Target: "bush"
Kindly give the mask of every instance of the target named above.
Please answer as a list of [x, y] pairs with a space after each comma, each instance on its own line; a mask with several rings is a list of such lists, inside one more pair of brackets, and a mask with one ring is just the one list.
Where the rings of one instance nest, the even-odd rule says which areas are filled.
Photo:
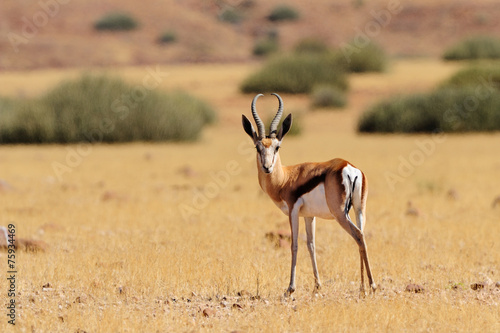
[[267, 56], [278, 51], [279, 49], [279, 44], [277, 40], [278, 39], [272, 38], [267, 37], [262, 39], [261, 39], [256, 42], [253, 49], [253, 55], [260, 56]]
[[486, 36], [475, 36], [477, 37], [472, 37], [457, 43], [445, 51], [443, 58], [446, 60], [454, 60], [477, 59], [496, 59], [500, 58], [500, 39]]
[[300, 16], [298, 11], [292, 7], [288, 5], [283, 4], [276, 7], [272, 10], [268, 17], [269, 20], [274, 22], [279, 21], [293, 20], [297, 20]]
[[165, 31], [159, 36], [158, 41], [161, 44], [167, 44], [172, 43], [177, 41], [177, 34], [173, 31]]
[[351, 42], [351, 43], [344, 45], [342, 50], [338, 51], [337, 55], [349, 72], [381, 72], [385, 70], [388, 61], [387, 56], [382, 48], [377, 44], [371, 42], [363, 46], [357, 46], [355, 42]]
[[500, 131], [500, 93], [478, 93], [477, 88], [469, 86], [457, 88], [444, 88], [428, 94], [420, 94], [395, 98], [378, 103], [363, 114], [358, 123], [358, 131], [363, 132], [408, 133], [418, 133], [423, 132], [430, 133], [438, 131], [451, 132], [490, 131]]
[[114, 31], [127, 30], [132, 30], [136, 28], [138, 24], [134, 18], [127, 14], [119, 12], [111, 13], [104, 16], [96, 22], [95, 21], [94, 28], [97, 30], [110, 30]]
[[294, 50], [295, 53], [300, 54], [306, 53], [321, 54], [329, 52], [329, 48], [328, 47], [323, 41], [316, 39], [311, 38], [307, 38], [300, 41], [295, 45]]
[[461, 70], [455, 74], [441, 85], [443, 87], [463, 87], [467, 86], [486, 87], [490, 87], [494, 89], [500, 90], [500, 66], [492, 64], [484, 64], [482, 65], [476, 65], [472, 67]]
[[245, 79], [240, 88], [242, 92], [247, 93], [275, 92], [290, 93], [294, 94], [299, 93], [309, 93], [315, 85], [322, 84], [328, 84], [336, 87], [341, 90], [346, 90], [348, 86], [346, 76], [341, 66], [333, 55], [291, 54], [289, 55], [277, 56], [268, 60], [260, 70]]
[[218, 17], [220, 21], [232, 24], [239, 24], [243, 19], [244, 18], [242, 13], [238, 10], [234, 8], [228, 7], [223, 9], [220, 13]]
[[86, 76], [77, 80], [64, 82], [42, 97], [31, 100], [14, 102], [11, 108], [0, 112], [0, 143], [60, 143], [91, 142], [118, 142], [139, 141], [194, 140], [198, 137], [204, 125], [215, 121], [215, 114], [211, 107], [199, 100], [182, 92], [163, 93], [158, 91], [141, 89], [126, 83], [121, 79], [104, 76]]
[[311, 99], [311, 103], [313, 108], [338, 108], [346, 106], [346, 98], [345, 93], [334, 86], [325, 85], [315, 86], [312, 92]]

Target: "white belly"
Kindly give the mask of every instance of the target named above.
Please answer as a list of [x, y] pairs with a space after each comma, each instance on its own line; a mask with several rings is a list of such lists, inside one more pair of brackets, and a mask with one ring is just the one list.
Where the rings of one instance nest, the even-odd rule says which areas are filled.
[[326, 200], [324, 184], [321, 183], [311, 191], [305, 194], [300, 198], [302, 201], [302, 205], [299, 212], [299, 216], [310, 217], [318, 217], [326, 219], [332, 219], [334, 218], [329, 209]]
[[[298, 199], [296, 205], [300, 205], [299, 216], [306, 217], [317, 217], [325, 219], [332, 219], [334, 218], [329, 209], [326, 201], [324, 184], [321, 183], [311, 191], [305, 194]], [[276, 206], [282, 210], [285, 215], [289, 216], [289, 208], [287, 204], [283, 201], [281, 202], [275, 202]]]

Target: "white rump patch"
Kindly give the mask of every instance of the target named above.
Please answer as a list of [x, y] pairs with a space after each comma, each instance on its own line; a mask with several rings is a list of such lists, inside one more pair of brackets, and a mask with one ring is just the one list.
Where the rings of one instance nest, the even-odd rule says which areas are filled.
[[350, 197], [353, 190], [353, 183], [356, 179], [356, 185], [352, 194], [352, 202], [360, 203], [361, 198], [361, 194], [363, 178], [361, 171], [348, 163], [347, 166], [343, 168], [342, 173], [342, 181], [346, 192], [346, 196], [341, 208], [343, 210], [345, 210], [346, 200]]

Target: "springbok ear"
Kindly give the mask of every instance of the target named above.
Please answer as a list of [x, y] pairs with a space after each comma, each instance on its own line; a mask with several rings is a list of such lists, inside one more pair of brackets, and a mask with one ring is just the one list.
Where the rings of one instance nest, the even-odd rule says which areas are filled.
[[243, 127], [245, 131], [252, 139], [252, 140], [256, 141], [257, 135], [251, 123], [245, 115], [242, 115], [242, 121]]
[[292, 114], [289, 114], [284, 120], [280, 129], [277, 136], [277, 137], [280, 142], [284, 136], [288, 133], [291, 127], [292, 123]]

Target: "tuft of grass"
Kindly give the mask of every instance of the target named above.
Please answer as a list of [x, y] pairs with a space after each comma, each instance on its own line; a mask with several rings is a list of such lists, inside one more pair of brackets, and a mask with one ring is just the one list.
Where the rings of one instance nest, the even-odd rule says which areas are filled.
[[178, 38], [176, 32], [171, 30], [167, 30], [169, 31], [164, 31], [158, 38], [158, 43], [163, 44], [168, 44], [176, 42]]
[[456, 60], [479, 59], [500, 59], [500, 39], [488, 36], [474, 36], [457, 43], [446, 50], [443, 55], [443, 59], [448, 60]]
[[338, 89], [337, 87], [328, 85], [320, 85], [313, 88], [311, 95], [311, 103], [313, 108], [339, 108], [343, 107], [347, 104], [346, 97], [344, 91]]
[[358, 45], [354, 41], [343, 46], [341, 50], [338, 51], [337, 55], [348, 71], [357, 73], [364, 72], [381, 72], [386, 69], [388, 60], [386, 53], [381, 46], [373, 42], [371, 42], [365, 45]]
[[322, 84], [328, 84], [336, 87], [341, 90], [346, 90], [348, 85], [345, 73], [342, 67], [334, 56], [329, 55], [297, 54], [288, 54], [270, 58], [258, 72], [252, 74], [244, 80], [240, 87], [241, 91], [245, 93], [275, 92], [290, 93], [294, 94], [301, 93], [309, 93], [315, 85]]
[[469, 86], [455, 88], [445, 88], [426, 94], [418, 94], [402, 97], [397, 97], [383, 101], [370, 108], [363, 114], [358, 123], [358, 131], [362, 132], [403, 133], [461, 132], [484, 131], [500, 131], [500, 93], [486, 88], [478, 92], [477, 87]]
[[126, 13], [120, 12], [112, 12], [114, 13], [109, 13], [102, 17], [97, 21], [95, 22], [94, 27], [97, 30], [102, 30], [121, 31], [132, 30], [138, 27], [137, 21], [130, 15]]
[[51, 143], [102, 142], [159, 141], [175, 141], [194, 140], [198, 138], [204, 126], [215, 121], [215, 112], [208, 104], [192, 96], [180, 91], [166, 93], [131, 85], [116, 77], [85, 75], [76, 80], [64, 82], [40, 98], [24, 101], [14, 101], [8, 110], [0, 112], [0, 143]]
[[273, 22], [284, 21], [291, 21], [299, 19], [300, 15], [298, 11], [293, 7], [289, 5], [285, 4], [284, 4], [276, 6], [273, 10], [272, 10], [268, 16], [268, 19]]

